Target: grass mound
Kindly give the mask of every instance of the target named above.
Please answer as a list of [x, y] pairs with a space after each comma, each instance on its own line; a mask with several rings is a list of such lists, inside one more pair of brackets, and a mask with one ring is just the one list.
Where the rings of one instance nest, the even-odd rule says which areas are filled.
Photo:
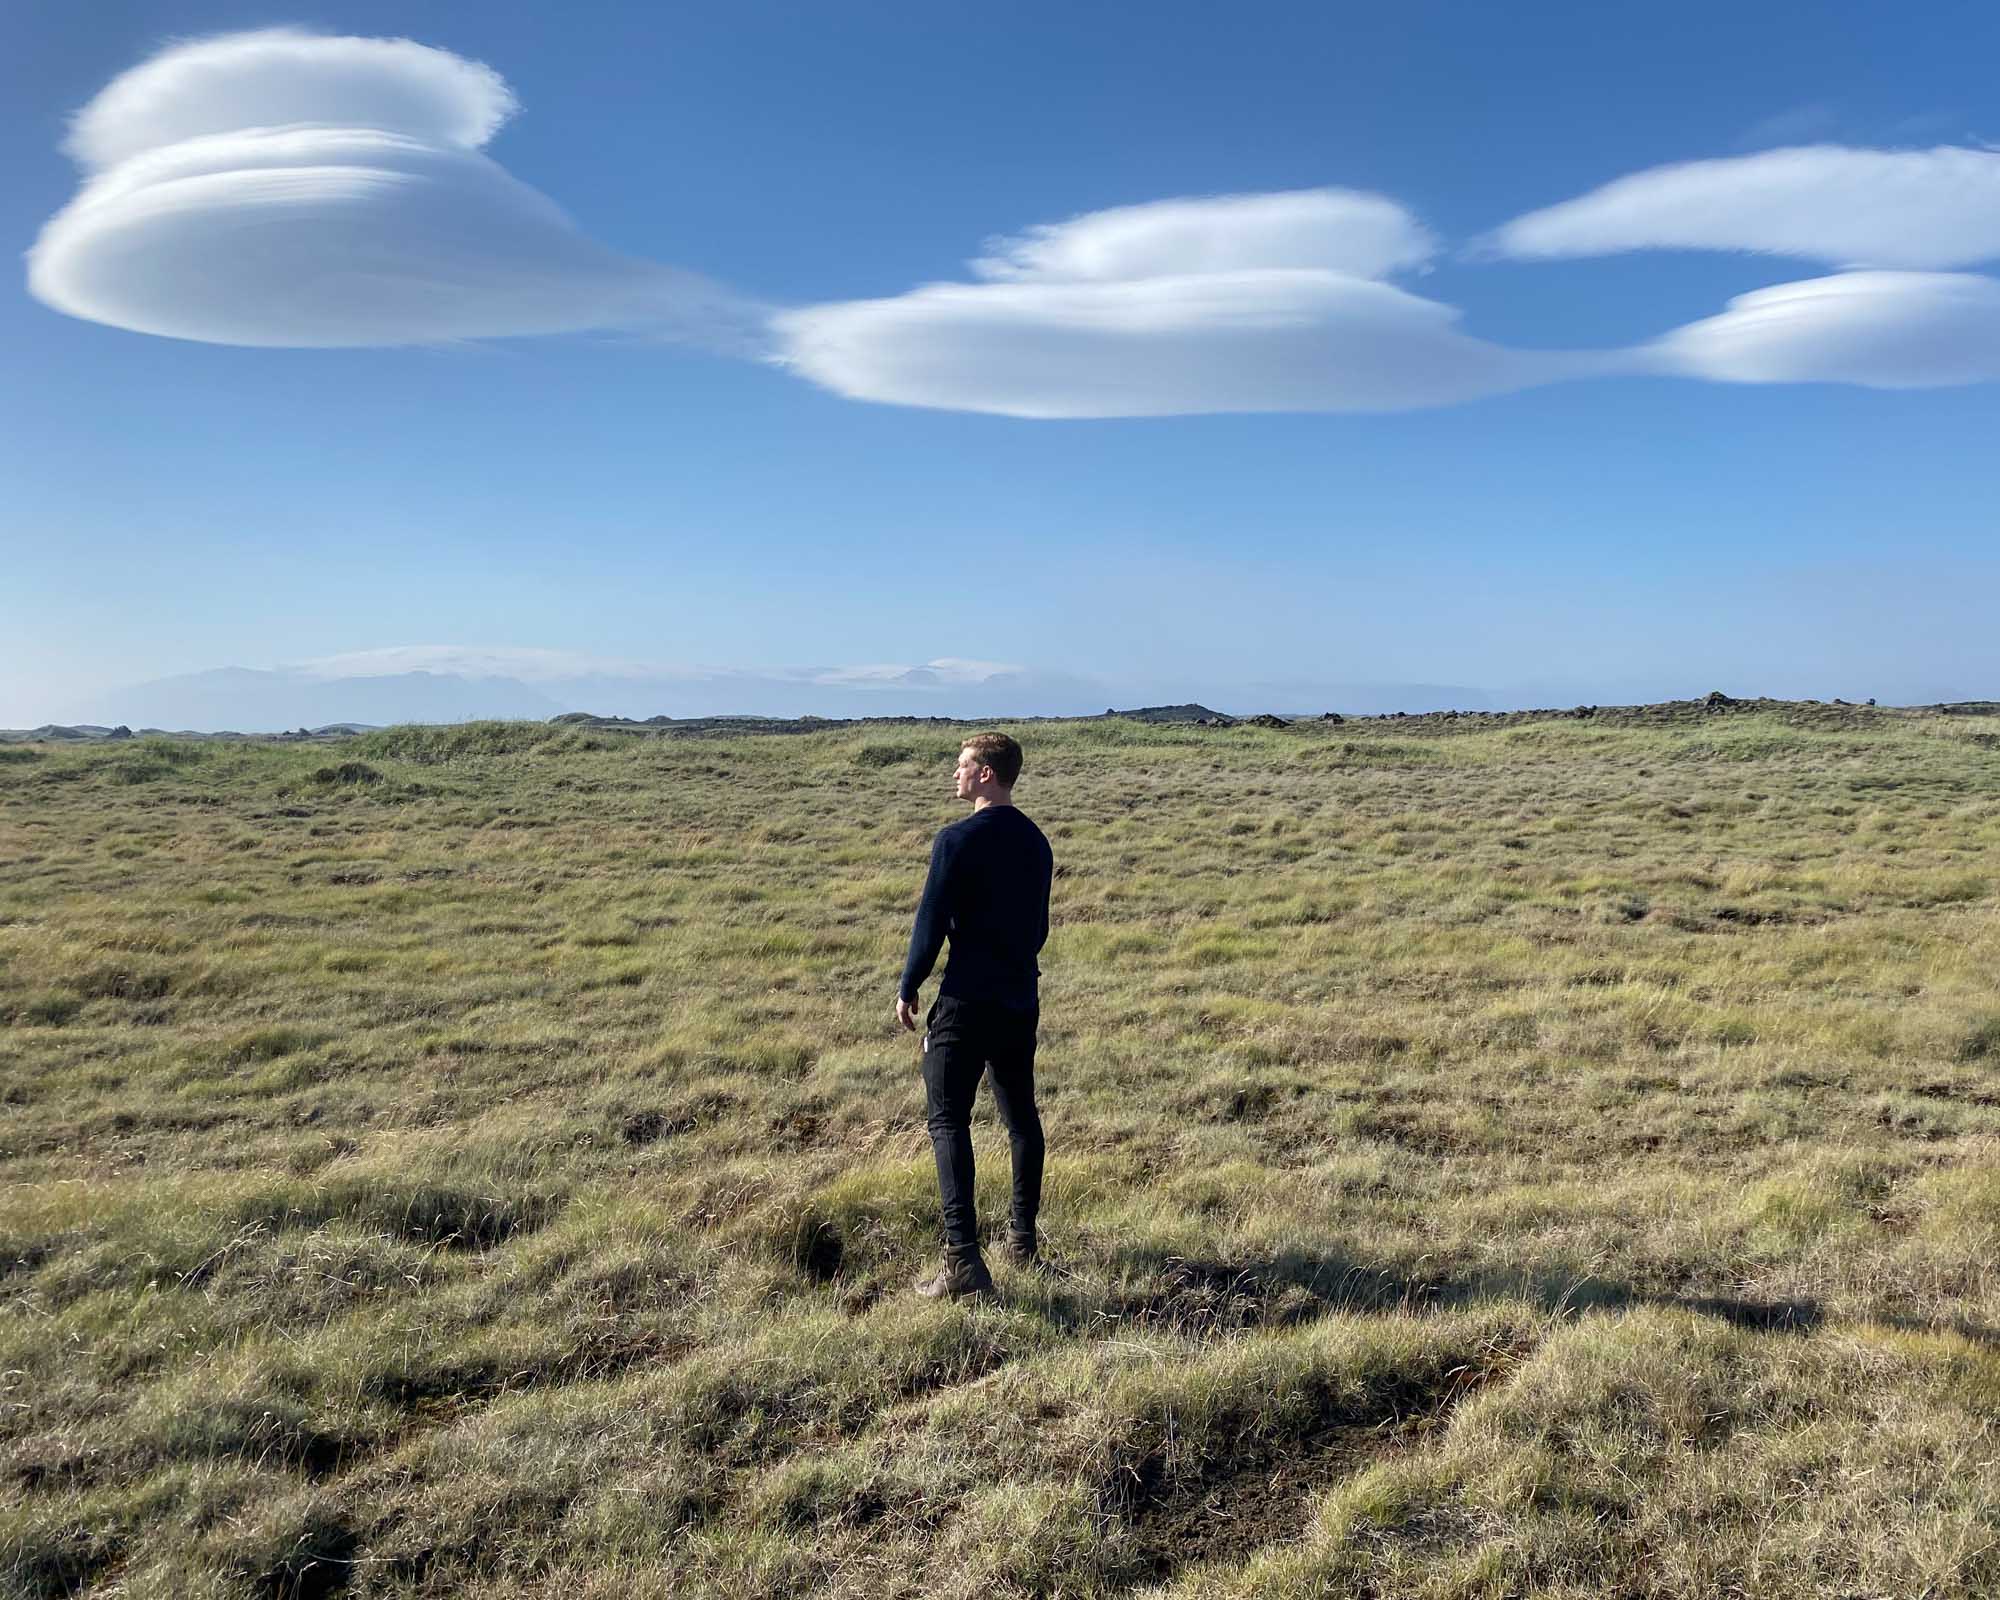
[[552, 756], [604, 749], [604, 740], [547, 724], [487, 721], [442, 725], [406, 725], [377, 730], [357, 737], [348, 745], [359, 757], [375, 760], [400, 760], [419, 765], [437, 765], [470, 758], [499, 757], [529, 754]]

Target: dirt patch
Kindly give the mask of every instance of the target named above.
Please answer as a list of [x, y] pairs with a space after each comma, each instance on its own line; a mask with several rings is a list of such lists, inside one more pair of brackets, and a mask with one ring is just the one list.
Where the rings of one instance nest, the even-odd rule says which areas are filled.
[[295, 1542], [277, 1559], [252, 1575], [256, 1592], [270, 1600], [326, 1600], [348, 1588], [360, 1543], [358, 1535], [344, 1523], [329, 1518], [314, 1520], [301, 1530]]
[[620, 1136], [626, 1144], [636, 1147], [644, 1147], [660, 1140], [690, 1131], [696, 1126], [695, 1117], [685, 1113], [674, 1115], [659, 1109], [649, 1109], [628, 1115], [620, 1125]]
[[373, 784], [382, 781], [383, 776], [381, 772], [368, 764], [357, 761], [348, 761], [337, 764], [320, 767], [312, 773], [314, 783], [329, 785]]
[[822, 1285], [832, 1281], [839, 1271], [845, 1257], [845, 1243], [839, 1231], [831, 1222], [812, 1218], [802, 1226], [794, 1242], [793, 1263], [811, 1281]]
[[1138, 1565], [1146, 1581], [1163, 1582], [1187, 1567], [1301, 1537], [1310, 1523], [1315, 1502], [1332, 1484], [1403, 1448], [1415, 1427], [1339, 1426], [1292, 1446], [1281, 1459], [1244, 1464], [1202, 1485], [1195, 1495], [1162, 1493], [1135, 1474], [1132, 1499], [1124, 1513], [1139, 1546]]
[[1972, 1086], [1938, 1082], [1918, 1084], [1911, 1092], [1921, 1098], [1946, 1102], [1954, 1102], [1989, 1108], [2000, 1105], [2000, 1093]]
[[640, 1147], [693, 1131], [699, 1127], [712, 1125], [725, 1118], [742, 1103], [736, 1096], [719, 1090], [694, 1095], [677, 1104], [641, 1108], [627, 1115], [620, 1124], [620, 1137], [628, 1145]]
[[1305, 1530], [1314, 1501], [1331, 1485], [1435, 1432], [1465, 1398], [1509, 1375], [1529, 1351], [1527, 1345], [1496, 1344], [1478, 1357], [1438, 1375], [1376, 1395], [1369, 1408], [1380, 1413], [1370, 1420], [1328, 1412], [1319, 1426], [1273, 1437], [1246, 1430], [1192, 1478], [1170, 1472], [1171, 1432], [1142, 1434], [1099, 1487], [1099, 1507], [1131, 1528], [1136, 1543], [1133, 1580], [1160, 1582], [1195, 1564], [1293, 1538]]
[[1711, 914], [1718, 922], [1746, 927], [1754, 927], [1771, 925], [1778, 926], [1790, 924], [1797, 920], [1793, 913], [1782, 910], [1726, 905], [1714, 909]]
[[818, 1142], [823, 1126], [823, 1108], [809, 1105], [794, 1108], [772, 1119], [769, 1126], [777, 1145], [795, 1148], [805, 1148]]
[[1464, 1144], [1455, 1128], [1419, 1113], [1371, 1109], [1354, 1118], [1353, 1130], [1356, 1135], [1390, 1145], [1413, 1154], [1435, 1159], [1463, 1154]]

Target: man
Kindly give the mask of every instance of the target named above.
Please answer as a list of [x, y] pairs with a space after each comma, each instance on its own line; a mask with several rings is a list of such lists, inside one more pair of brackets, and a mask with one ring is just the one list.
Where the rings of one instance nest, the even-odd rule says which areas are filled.
[[965, 742], [955, 770], [956, 797], [972, 804], [972, 815], [941, 830], [936, 837], [894, 1012], [900, 1026], [915, 1032], [919, 991], [948, 935], [951, 955], [937, 998], [924, 1021], [923, 1062], [928, 1118], [943, 1206], [945, 1257], [938, 1275], [919, 1284], [918, 1293], [932, 1298], [991, 1293], [993, 1281], [980, 1252], [974, 1204], [974, 1164], [969, 1119], [980, 1076], [990, 1071], [994, 1103], [1009, 1133], [1012, 1153], [1012, 1207], [1003, 1257], [1022, 1266], [1034, 1261], [1045, 1142], [1034, 1098], [1033, 1071], [1039, 1008], [1037, 954], [1046, 941], [1053, 857], [1045, 835], [1013, 805], [1012, 791], [1024, 760], [1019, 745], [1007, 735], [987, 732]]

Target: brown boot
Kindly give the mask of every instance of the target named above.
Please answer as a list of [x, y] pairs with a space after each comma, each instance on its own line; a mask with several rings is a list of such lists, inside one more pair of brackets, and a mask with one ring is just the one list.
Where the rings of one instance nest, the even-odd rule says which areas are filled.
[[1027, 1267], [1035, 1265], [1038, 1257], [1038, 1241], [1036, 1233], [1032, 1227], [1025, 1229], [1010, 1226], [997, 1253], [1003, 1261], [1012, 1266]]
[[920, 1296], [933, 1299], [992, 1295], [995, 1288], [990, 1272], [975, 1248], [969, 1252], [947, 1251], [937, 1275], [918, 1282], [915, 1290]]

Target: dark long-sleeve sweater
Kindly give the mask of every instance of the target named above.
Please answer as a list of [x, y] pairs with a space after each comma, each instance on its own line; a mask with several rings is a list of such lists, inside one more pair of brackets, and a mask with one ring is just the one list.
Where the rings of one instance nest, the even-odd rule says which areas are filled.
[[1014, 806], [987, 806], [938, 832], [901, 982], [900, 997], [913, 1005], [948, 935], [951, 953], [939, 994], [1027, 1010], [1038, 1005], [1038, 953], [1046, 941], [1054, 857], [1047, 840], [1036, 825]]

